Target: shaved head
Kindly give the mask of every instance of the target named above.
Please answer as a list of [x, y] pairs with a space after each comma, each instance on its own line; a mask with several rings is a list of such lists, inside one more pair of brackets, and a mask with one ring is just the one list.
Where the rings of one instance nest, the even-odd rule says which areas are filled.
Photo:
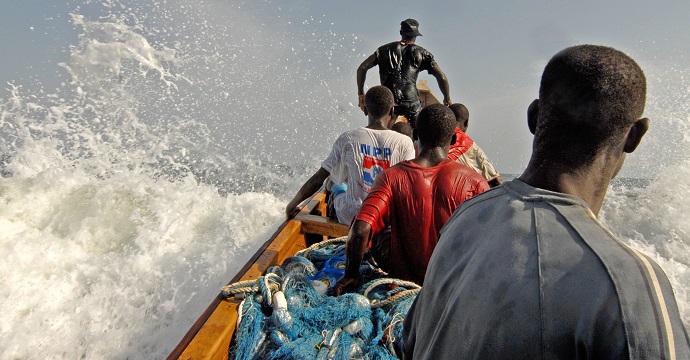
[[379, 118], [387, 114], [394, 105], [394, 98], [392, 92], [387, 87], [380, 85], [370, 88], [365, 95], [365, 102], [368, 113], [374, 117]]
[[465, 105], [459, 103], [455, 103], [449, 106], [449, 107], [453, 112], [456, 118], [457, 123], [459, 128], [464, 132], [466, 132], [468, 127], [469, 117], [469, 111]]
[[547, 64], [543, 73], [539, 93], [538, 122], [535, 129], [534, 152], [542, 157], [546, 157], [570, 167], [577, 168], [589, 164], [600, 150], [618, 140], [643, 113], [646, 94], [646, 79], [641, 69], [633, 59], [621, 52], [609, 47], [590, 45], [581, 45], [568, 48], [555, 55]]
[[456, 125], [455, 117], [452, 111], [444, 105], [440, 104], [433, 104], [424, 108], [420, 113], [417, 124], [418, 137], [421, 145], [431, 147], [435, 147], [449, 145], [453, 136]]

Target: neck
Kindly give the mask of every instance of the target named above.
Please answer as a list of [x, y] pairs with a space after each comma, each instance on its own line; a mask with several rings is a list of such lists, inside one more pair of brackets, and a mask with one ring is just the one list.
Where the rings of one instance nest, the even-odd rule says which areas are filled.
[[388, 129], [388, 123], [385, 118], [375, 118], [369, 117], [369, 121], [367, 126], [365, 127], [369, 129], [380, 130]]
[[592, 212], [597, 216], [601, 208], [610, 182], [616, 172], [616, 165], [612, 166], [613, 161], [604, 155], [597, 157], [594, 162], [581, 169], [573, 170], [562, 164], [540, 158], [533, 157], [524, 173], [518, 178], [524, 182], [535, 187], [547, 190], [576, 196], [584, 200]]
[[402, 37], [401, 41], [400, 41], [403, 45], [406, 44], [414, 44], [416, 39], [416, 37]]
[[448, 145], [440, 147], [426, 147], [421, 145], [419, 153], [412, 161], [418, 165], [424, 167], [428, 167], [435, 166], [444, 161], [447, 160], [447, 157], [450, 146]]

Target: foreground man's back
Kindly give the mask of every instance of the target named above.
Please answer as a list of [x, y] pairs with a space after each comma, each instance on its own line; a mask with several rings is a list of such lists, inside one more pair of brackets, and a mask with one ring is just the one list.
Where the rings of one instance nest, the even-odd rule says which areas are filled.
[[620, 171], [626, 153], [634, 151], [649, 126], [649, 119], [639, 119], [643, 111], [646, 85], [642, 72], [633, 60], [613, 48], [586, 45], [567, 49], [553, 57], [544, 71], [538, 100], [533, 103], [528, 114], [530, 129], [535, 135], [532, 157], [526, 170], [519, 178], [465, 202], [445, 226], [431, 260], [422, 289], [405, 320], [404, 351], [405, 358], [426, 359], [466, 358], [471, 359], [690, 359], [690, 346], [669, 281], [655, 262], [619, 240], [596, 220], [610, 180]]
[[408, 338], [412, 338], [414, 358], [520, 359], [587, 358], [619, 359], [670, 358], [673, 351], [677, 359], [690, 359], [686, 339], [669, 281], [656, 263], [618, 240], [596, 221], [584, 202], [576, 197], [534, 188], [517, 179], [467, 202], [449, 221], [438, 244], [428, 270], [423, 291], [407, 318], [418, 320]]

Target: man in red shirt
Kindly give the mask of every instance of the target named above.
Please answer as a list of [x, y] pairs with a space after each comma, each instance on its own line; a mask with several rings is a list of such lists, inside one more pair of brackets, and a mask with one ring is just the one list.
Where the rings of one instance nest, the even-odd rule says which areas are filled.
[[420, 144], [419, 156], [410, 161], [404, 161], [386, 170], [377, 177], [371, 192], [364, 202], [350, 231], [347, 247], [347, 262], [345, 276], [337, 283], [336, 294], [342, 293], [345, 288], [359, 284], [359, 267], [370, 239], [391, 225], [391, 242], [380, 252], [389, 256], [383, 261], [389, 264], [388, 275], [422, 284], [430, 257], [437, 242], [439, 231], [455, 210], [463, 201], [489, 189], [487, 182], [477, 173], [468, 167], [447, 159], [448, 151], [453, 140], [456, 121], [453, 112], [443, 105], [438, 104], [425, 107], [419, 115], [417, 127]]
[[481, 148], [466, 134], [469, 123], [469, 110], [462, 104], [456, 103], [449, 106], [456, 118], [457, 126], [455, 130], [456, 142], [452, 144], [448, 154], [448, 159], [456, 161], [473, 169], [483, 176], [492, 188], [504, 182], [499, 174], [494, 168]]

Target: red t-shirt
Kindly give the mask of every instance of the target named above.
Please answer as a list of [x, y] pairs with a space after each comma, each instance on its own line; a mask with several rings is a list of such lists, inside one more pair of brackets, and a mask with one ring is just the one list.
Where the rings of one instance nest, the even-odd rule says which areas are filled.
[[455, 128], [456, 142], [451, 145], [448, 155], [448, 159], [455, 161], [469, 149], [473, 146], [473, 140], [464, 132], [457, 127]]
[[439, 231], [459, 205], [466, 200], [489, 189], [488, 183], [475, 171], [451, 160], [447, 160], [434, 167], [422, 167], [410, 161], [405, 161], [386, 170], [377, 177], [369, 195], [365, 200], [356, 219], [369, 223], [372, 227], [372, 235], [376, 234], [389, 225], [391, 226], [390, 271], [391, 276], [422, 284], [430, 257], [437, 242]]

